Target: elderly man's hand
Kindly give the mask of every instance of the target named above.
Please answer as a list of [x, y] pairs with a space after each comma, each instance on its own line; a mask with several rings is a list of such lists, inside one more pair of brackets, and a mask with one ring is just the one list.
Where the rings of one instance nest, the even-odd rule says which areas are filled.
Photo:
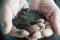
[[[29, 32], [32, 33], [28, 38], [29, 40], [37, 40], [37, 39], [40, 39], [45, 37], [49, 37], [50, 36], [53, 35], [53, 31], [52, 30], [49, 22], [46, 22], [42, 19], [37, 20], [37, 24], [33, 25], [29, 28], [29, 30], [28, 30]], [[44, 23], [45, 22], [45, 23]]]
[[49, 21], [51, 25], [51, 26], [53, 29], [54, 33], [60, 35], [60, 11], [59, 7], [55, 4], [54, 0], [41, 0], [40, 7], [40, 11], [44, 13], [42, 14], [46, 17], [47, 21]]
[[[13, 35], [19, 37], [20, 35], [17, 34], [17, 31], [19, 31], [20, 29], [17, 29], [17, 28], [16, 29], [14, 27], [12, 23], [12, 20], [22, 8], [29, 8], [29, 6], [26, 0], [3, 0], [3, 3], [2, 3], [1, 14], [2, 14], [2, 26], [3, 26], [3, 32], [4, 34], [10, 34], [11, 33], [11, 35]], [[28, 32], [23, 30], [22, 31], [27, 32], [29, 34]], [[13, 30], [13, 29], [15, 29]], [[13, 29], [12, 28], [13, 28]]]
[[[43, 35], [47, 35], [49, 34], [47, 33], [51, 34], [49, 32], [51, 31], [47, 31], [52, 29], [54, 33], [55, 34], [60, 35], [60, 11], [59, 7], [55, 4], [54, 0], [32, 0], [31, 7], [30, 5], [31, 9], [39, 10], [41, 13], [42, 11], [42, 13], [46, 18], [47, 22], [46, 25], [46, 29], [43, 31], [42, 32]], [[36, 6], [36, 4], [37, 4], [37, 5]], [[47, 34], [44, 34], [45, 33]], [[46, 37], [47, 36], [45, 36], [45, 37]]]

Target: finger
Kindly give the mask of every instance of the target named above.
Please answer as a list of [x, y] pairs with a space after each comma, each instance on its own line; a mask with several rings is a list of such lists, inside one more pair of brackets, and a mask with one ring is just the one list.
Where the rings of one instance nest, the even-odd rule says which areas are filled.
[[51, 28], [51, 25], [49, 21], [46, 21], [45, 24], [46, 27], [44, 28]]
[[26, 38], [29, 40], [37, 40], [37, 39], [32, 37], [32, 35], [31, 35]]
[[38, 25], [36, 23], [35, 25], [31, 25], [28, 29], [29, 32], [32, 33], [36, 31], [39, 31], [40, 29]]
[[51, 37], [49, 36], [53, 35], [53, 30], [49, 27], [51, 26], [47, 27], [45, 27], [47, 28], [42, 31], [42, 35], [45, 37]]
[[50, 22], [54, 31], [55, 34], [60, 35], [60, 9], [57, 7], [54, 11], [50, 17]]
[[36, 40], [38, 39], [31, 38], [29, 39], [27, 40]]
[[40, 30], [41, 32], [44, 28], [45, 30], [45, 24], [41, 23], [37, 23], [37, 24], [40, 28]]
[[44, 25], [45, 20], [43, 19], [38, 19], [37, 22], [37, 24], [40, 28], [40, 30], [45, 28], [45, 23]]
[[54, 11], [57, 5], [55, 4], [54, 0], [41, 0], [40, 7], [40, 11], [44, 12], [42, 13], [49, 21], [49, 17], [53, 11]]
[[22, 30], [17, 33], [21, 36], [18, 36], [21, 38], [28, 37], [30, 33], [29, 32], [25, 30]]
[[49, 22], [47, 20], [45, 24], [46, 25], [45, 29], [42, 31], [42, 35], [46, 37], [50, 37], [49, 36], [53, 35], [53, 29], [52, 31], [51, 26]]
[[39, 19], [35, 22], [40, 23], [44, 23], [46, 21], [43, 19]]
[[25, 38], [23, 37], [28, 37], [30, 33], [27, 31], [22, 29], [18, 29], [15, 27], [14, 26], [9, 34], [14, 37]]
[[40, 31], [36, 31], [36, 32], [32, 34], [32, 38], [36, 39], [40, 39], [44, 37], [42, 36]]

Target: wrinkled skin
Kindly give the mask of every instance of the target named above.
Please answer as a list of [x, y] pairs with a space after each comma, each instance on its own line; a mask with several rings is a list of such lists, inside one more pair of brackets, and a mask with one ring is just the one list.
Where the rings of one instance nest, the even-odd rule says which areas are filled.
[[[20, 39], [20, 34], [16, 33], [19, 32], [21, 32], [21, 29], [18, 29], [13, 26], [12, 21], [12, 20], [22, 8], [29, 8], [29, 6], [27, 2], [26, 1], [26, 0], [21, 1], [23, 0], [11, 0], [13, 1], [9, 0], [3, 0], [1, 11], [2, 16], [1, 14], [2, 18], [3, 33], [6, 35], [7, 34], [13, 35], [11, 36], [15, 37], [19, 37]], [[29, 35], [29, 32], [25, 30], [27, 33], [25, 33]], [[24, 31], [23, 29], [22, 31]]]
[[[46, 18], [50, 24], [51, 23], [50, 26], [47, 24], [48, 26], [46, 26], [46, 29], [48, 29], [49, 28], [49, 29], [51, 29], [51, 31], [54, 30], [54, 33], [60, 35], [60, 26], [59, 25], [60, 24], [60, 21], [59, 21], [60, 20], [60, 9], [57, 7], [57, 5], [54, 3], [54, 0], [33, 0], [30, 7], [31, 7], [31, 9], [39, 10], [40, 12], [43, 12], [43, 14]], [[17, 36], [20, 36], [17, 34], [17, 31], [16, 28], [14, 29], [13, 25], [12, 25], [12, 18], [14, 18], [18, 12], [24, 7], [26, 8], [30, 8], [26, 4], [27, 4], [26, 1], [23, 2], [23, 1], [20, 1], [20, 0], [12, 0], [12, 1], [11, 0], [3, 0], [3, 5], [2, 5], [2, 23], [3, 23], [3, 31], [4, 31], [4, 34], [8, 34], [10, 33], [13, 34], [14, 36], [16, 36], [16, 34], [17, 34]], [[30, 38], [31, 40], [35, 40], [34, 38]], [[51, 26], [53, 29], [50, 28]], [[20, 29], [18, 30], [19, 31]], [[46, 31], [45, 31], [46, 34]], [[41, 32], [44, 33], [44, 32]], [[18, 5], [16, 6], [16, 5]], [[26, 5], [24, 6], [24, 5]], [[39, 24], [40, 24], [40, 23]], [[49, 27], [48, 26], [49, 26]], [[48, 27], [48, 28], [47, 28]], [[12, 28], [13, 28], [13, 29]], [[14, 30], [13, 29], [14, 29]], [[48, 33], [48, 32], [47, 32]], [[15, 34], [15, 35], [14, 35]], [[37, 39], [36, 40], [37, 40]]]
[[[46, 17], [47, 20], [50, 23], [50, 26], [53, 28], [54, 34], [57, 34], [60, 35], [60, 26], [59, 25], [60, 25], [60, 10], [59, 7], [55, 4], [54, 0], [32, 0], [32, 3], [31, 3], [31, 9], [39, 10], [40, 12], [44, 12], [42, 14]], [[38, 4], [36, 5], [36, 4]], [[39, 5], [37, 6], [37, 5]], [[37, 2], [38, 1], [38, 2]]]
[[60, 35], [60, 25], [59, 27], [60, 21], [60, 11], [59, 7], [55, 4], [54, 0], [32, 0], [32, 2], [30, 8], [36, 10], [41, 11], [39, 12], [43, 12], [41, 13], [46, 17], [47, 21], [49, 24], [46, 24], [46, 28], [44, 32], [43, 30], [42, 35], [45, 31], [45, 34], [47, 32], [46, 29], [49, 29], [51, 26], [52, 30], [50, 31], [54, 31], [54, 34]]
[[12, 21], [12, 20], [22, 8], [29, 8], [29, 6], [27, 2], [26, 1], [26, 0], [21, 1], [23, 0], [11, 0], [13, 1], [9, 0], [3, 0], [2, 6], [1, 10], [2, 18], [3, 30], [4, 34], [8, 34], [12, 29], [13, 28]]

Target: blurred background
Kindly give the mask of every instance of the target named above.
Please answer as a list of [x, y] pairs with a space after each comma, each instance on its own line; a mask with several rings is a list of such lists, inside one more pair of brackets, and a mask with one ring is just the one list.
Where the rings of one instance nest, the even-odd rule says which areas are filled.
[[[1, 22], [1, 12], [0, 15], [0, 40], [16, 40], [18, 39], [11, 37], [13, 36], [8, 35], [4, 35], [3, 32]], [[38, 40], [60, 40], [60, 36], [54, 35], [51, 36], [51, 37], [40, 39]], [[60, 0], [54, 0], [59, 7], [60, 9]], [[1, 10], [2, 2], [3, 0], [0, 0], [0, 8]], [[27, 0], [27, 1], [30, 5], [31, 1], [31, 0]]]

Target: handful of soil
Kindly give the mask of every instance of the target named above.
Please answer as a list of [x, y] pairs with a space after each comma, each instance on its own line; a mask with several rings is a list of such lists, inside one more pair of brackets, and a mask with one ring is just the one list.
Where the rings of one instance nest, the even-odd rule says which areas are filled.
[[44, 16], [39, 12], [36, 10], [31, 10], [27, 8], [28, 9], [23, 9], [19, 12], [18, 13], [12, 20], [13, 25], [17, 27], [17, 28], [24, 29], [25, 29], [31, 25], [37, 24], [36, 23], [36, 22], [38, 19], [42, 19], [46, 20]]

